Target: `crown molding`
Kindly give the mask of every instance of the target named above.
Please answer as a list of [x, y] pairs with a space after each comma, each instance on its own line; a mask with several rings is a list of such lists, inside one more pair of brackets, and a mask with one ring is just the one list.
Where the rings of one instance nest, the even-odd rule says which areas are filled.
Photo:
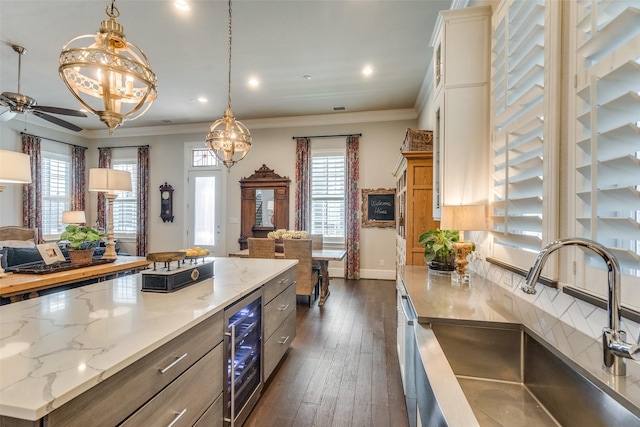
[[[413, 108], [404, 109], [330, 114], [288, 117], [241, 120], [248, 129], [272, 129], [277, 128], [348, 124], [405, 120], [415, 120], [418, 116], [418, 111]], [[82, 132], [82, 136], [88, 139], [104, 139], [127, 138], [145, 136], [170, 135], [180, 134], [201, 133], [204, 138], [212, 123], [194, 123], [192, 124], [169, 125], [127, 128], [126, 126], [117, 128], [113, 135], [109, 137], [107, 129], [101, 130], [86, 130]]]

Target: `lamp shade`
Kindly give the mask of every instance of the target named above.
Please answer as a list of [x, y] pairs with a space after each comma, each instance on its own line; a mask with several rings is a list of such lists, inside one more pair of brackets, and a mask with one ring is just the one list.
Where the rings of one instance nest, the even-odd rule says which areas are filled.
[[32, 182], [31, 177], [30, 156], [20, 152], [0, 150], [0, 182], [5, 183], [18, 183], [27, 184]]
[[442, 207], [442, 216], [440, 228], [444, 230], [475, 231], [481, 231], [486, 229], [486, 210], [485, 205], [446, 205]]
[[84, 211], [64, 211], [62, 214], [62, 220], [61, 220], [63, 224], [82, 224], [86, 223], [86, 217]]
[[96, 192], [105, 192], [113, 194], [115, 192], [125, 192], [132, 191], [131, 172], [106, 168], [91, 168], [89, 172], [89, 191]]

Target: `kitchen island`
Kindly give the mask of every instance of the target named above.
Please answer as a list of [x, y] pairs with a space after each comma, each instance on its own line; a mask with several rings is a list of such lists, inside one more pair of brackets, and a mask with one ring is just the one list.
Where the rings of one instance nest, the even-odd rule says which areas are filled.
[[[222, 312], [235, 302], [257, 290], [270, 281], [294, 270], [296, 260], [279, 260], [228, 258], [215, 258], [214, 277], [172, 293], [141, 292], [141, 274], [136, 274], [19, 302], [0, 307], [0, 425], [39, 425], [44, 416], [50, 418], [75, 399], [109, 381], [119, 373], [149, 357], [195, 330], [202, 336], [222, 336]], [[210, 324], [215, 326], [215, 334], [197, 329]], [[136, 392], [143, 393], [148, 384], [138, 384]], [[197, 360], [197, 364], [209, 364], [206, 356]], [[210, 347], [221, 348], [212, 338]], [[125, 401], [131, 397], [124, 394], [118, 400]], [[216, 358], [222, 359], [221, 349]], [[206, 348], [202, 353], [215, 351]], [[197, 341], [188, 345], [200, 345]]]

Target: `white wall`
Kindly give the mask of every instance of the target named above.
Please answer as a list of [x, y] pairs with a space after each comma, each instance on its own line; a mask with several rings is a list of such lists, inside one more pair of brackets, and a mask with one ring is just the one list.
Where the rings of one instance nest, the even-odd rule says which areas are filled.
[[[294, 227], [295, 167], [295, 142], [291, 137], [360, 133], [360, 188], [372, 189], [383, 188], [396, 188], [392, 168], [400, 153], [400, 149], [407, 127], [416, 128], [415, 112], [388, 115], [372, 114], [357, 116], [362, 120], [343, 120], [341, 124], [309, 124], [323, 121], [315, 120], [299, 120], [244, 122], [252, 132], [253, 146], [246, 158], [231, 169], [227, 176], [226, 237], [226, 253], [240, 249], [237, 242], [240, 232], [240, 224], [230, 221], [240, 217], [240, 179], [252, 175], [263, 163], [282, 176], [287, 176], [292, 180], [290, 192], [290, 228]], [[140, 130], [126, 129], [126, 125], [116, 130], [113, 137], [88, 138], [57, 132], [51, 129], [29, 125], [28, 133], [89, 147], [87, 154], [87, 169], [98, 166], [98, 147], [150, 145], [150, 199], [149, 203], [150, 241], [149, 252], [176, 250], [184, 246], [185, 217], [182, 210], [185, 203], [184, 185], [186, 178], [184, 169], [183, 152], [185, 143], [202, 141], [203, 147], [207, 128], [200, 126], [183, 128], [177, 133], [169, 127], [154, 128], [141, 137]], [[395, 279], [395, 228], [363, 228], [361, 232], [361, 277]], [[0, 196], [0, 225], [22, 225], [21, 200], [21, 186], [8, 187]], [[0, 124], [0, 149], [19, 151], [21, 146], [21, 123], [15, 119], [9, 122]], [[163, 222], [159, 216], [160, 197], [158, 189], [165, 181], [174, 187], [174, 222]], [[89, 224], [96, 222], [96, 194], [87, 193], [87, 220]], [[342, 275], [342, 263], [331, 263], [331, 275]], [[119, 245], [124, 252], [134, 252], [134, 246], [128, 242], [120, 242]], [[119, 150], [113, 150], [113, 156], [117, 155]]]

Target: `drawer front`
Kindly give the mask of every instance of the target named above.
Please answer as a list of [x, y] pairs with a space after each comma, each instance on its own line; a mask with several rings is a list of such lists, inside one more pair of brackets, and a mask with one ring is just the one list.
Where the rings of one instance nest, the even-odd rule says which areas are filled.
[[264, 317], [264, 336], [267, 340], [274, 332], [291, 313], [296, 311], [296, 290], [295, 285], [291, 285], [268, 304], [265, 306]]
[[295, 337], [296, 333], [296, 315], [294, 311], [264, 344], [264, 382], [267, 380], [279, 362]]
[[270, 302], [274, 298], [290, 285], [296, 281], [296, 271], [294, 266], [268, 282], [264, 286], [264, 300], [265, 304]]
[[187, 331], [151, 353], [47, 415], [47, 427], [64, 426], [113, 426], [121, 422], [184, 372], [204, 355], [222, 341], [224, 313], [221, 311]]
[[222, 377], [223, 345], [219, 344], [216, 348], [211, 351], [172, 383], [124, 422], [121, 427], [145, 426], [191, 426], [198, 421], [222, 390]]
[[194, 427], [224, 427], [223, 400], [223, 394], [221, 393], [211, 406], [207, 410], [202, 416], [196, 423]]

